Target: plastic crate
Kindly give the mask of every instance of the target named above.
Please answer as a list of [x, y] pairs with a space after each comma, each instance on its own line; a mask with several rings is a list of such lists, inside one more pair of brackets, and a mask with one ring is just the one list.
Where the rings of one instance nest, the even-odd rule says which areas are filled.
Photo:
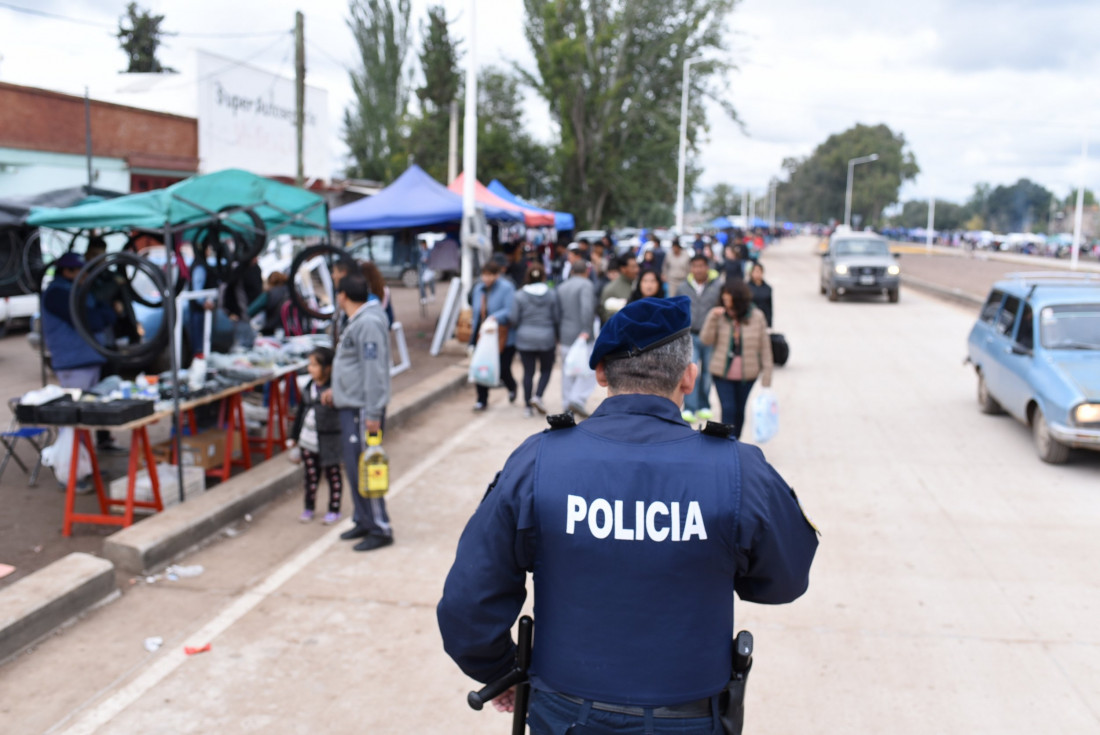
[[37, 407], [35, 424], [70, 425], [79, 423], [80, 408], [70, 396], [64, 396], [55, 400], [41, 405]]
[[133, 399], [125, 399], [105, 402], [80, 402], [80, 423], [88, 425], [105, 426], [117, 426], [151, 415], [154, 411], [154, 402], [149, 400]]

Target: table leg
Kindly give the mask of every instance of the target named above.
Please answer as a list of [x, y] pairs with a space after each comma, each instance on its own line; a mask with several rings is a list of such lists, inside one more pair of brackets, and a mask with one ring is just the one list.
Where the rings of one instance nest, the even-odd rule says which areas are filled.
[[153, 501], [155, 508], [158, 512], [163, 510], [163, 504], [159, 489], [159, 479], [151, 449], [151, 446], [145, 426], [134, 431], [134, 443], [140, 441], [143, 446], [146, 464], [149, 469]]
[[[133, 523], [134, 500], [136, 488], [136, 477], [138, 469], [139, 445], [139, 430], [135, 430], [132, 434], [129, 456], [128, 473], [128, 480], [123, 519], [123, 524], [126, 528]], [[156, 469], [154, 465], [149, 465], [147, 470], [151, 478], [156, 475]]]
[[77, 434], [74, 430], [70, 463], [70, 470], [66, 490], [65, 508], [62, 533], [66, 537], [71, 536], [73, 517], [75, 513], [75, 493], [78, 477], [79, 443]]
[[235, 425], [236, 412], [233, 405], [234, 400], [239, 397], [235, 394], [227, 397], [222, 403], [222, 411], [226, 420], [226, 432], [224, 456], [224, 461], [221, 474], [221, 481], [224, 482], [228, 480], [231, 474], [232, 462], [233, 437], [235, 429]]
[[[236, 410], [237, 414], [243, 465], [247, 469], [251, 469], [251, 451], [243, 407], [243, 400], [241, 394], [236, 394], [234, 403], [232, 410]], [[230, 438], [230, 444], [232, 443]]]
[[86, 429], [78, 429], [78, 436], [88, 450], [92, 467], [92, 472], [93, 484], [95, 488], [102, 515], [109, 515], [109, 505], [106, 493], [100, 473], [95, 447], [90, 431]]

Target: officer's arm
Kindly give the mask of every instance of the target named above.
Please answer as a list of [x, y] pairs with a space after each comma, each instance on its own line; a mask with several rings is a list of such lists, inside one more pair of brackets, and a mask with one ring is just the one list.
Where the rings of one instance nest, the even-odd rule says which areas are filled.
[[460, 539], [455, 561], [446, 580], [443, 597], [436, 610], [445, 650], [468, 676], [485, 683], [502, 677], [514, 666], [515, 648], [510, 631], [526, 599], [525, 574], [532, 564], [533, 524], [532, 516], [534, 455], [531, 440], [513, 454], [468, 523]]
[[817, 533], [803, 513], [793, 491], [772, 467], [768, 465], [759, 449], [739, 443], [742, 481], [740, 510], [736, 538], [738, 567], [735, 588], [741, 599], [757, 603], [775, 604], [791, 602], [807, 590], [809, 570], [818, 544]]

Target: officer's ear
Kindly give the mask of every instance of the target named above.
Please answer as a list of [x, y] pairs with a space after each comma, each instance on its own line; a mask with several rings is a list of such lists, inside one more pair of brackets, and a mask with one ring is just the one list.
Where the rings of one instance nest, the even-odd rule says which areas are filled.
[[688, 365], [680, 379], [679, 390], [683, 395], [690, 395], [694, 389], [695, 383], [699, 373], [699, 366], [693, 361]]
[[601, 387], [608, 388], [608, 383], [607, 376], [603, 361], [602, 361], [595, 367], [595, 373], [597, 384]]

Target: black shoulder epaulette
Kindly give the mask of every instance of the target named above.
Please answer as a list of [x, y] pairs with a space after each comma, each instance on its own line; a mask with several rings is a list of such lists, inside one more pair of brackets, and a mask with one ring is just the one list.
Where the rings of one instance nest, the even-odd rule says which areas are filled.
[[575, 427], [576, 423], [574, 417], [571, 413], [561, 413], [563, 414], [547, 415], [547, 421], [551, 430], [557, 430]]
[[734, 434], [734, 426], [712, 421], [707, 421], [704, 427], [700, 431], [704, 434], [721, 438], [728, 438]]

